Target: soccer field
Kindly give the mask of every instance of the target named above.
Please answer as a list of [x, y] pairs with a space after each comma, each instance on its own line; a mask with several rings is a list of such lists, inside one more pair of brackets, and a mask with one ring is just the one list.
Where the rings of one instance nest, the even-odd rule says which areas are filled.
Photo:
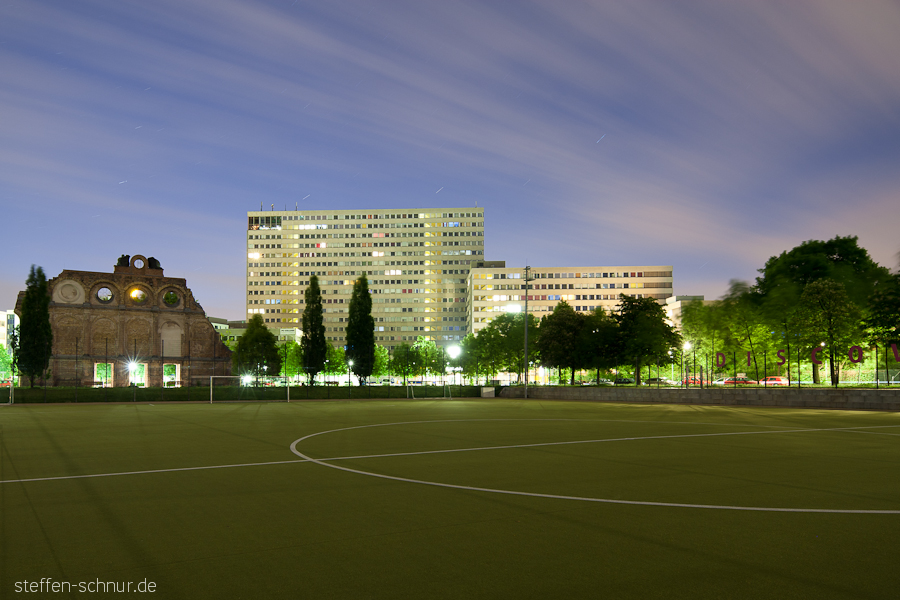
[[18, 597], [24, 582], [68, 583], [70, 592], [46, 595], [77, 598], [81, 586], [154, 584], [157, 598], [896, 598], [900, 589], [900, 414], [892, 413], [527, 401], [438, 399], [235, 404], [40, 405], [0, 407], [0, 597]]

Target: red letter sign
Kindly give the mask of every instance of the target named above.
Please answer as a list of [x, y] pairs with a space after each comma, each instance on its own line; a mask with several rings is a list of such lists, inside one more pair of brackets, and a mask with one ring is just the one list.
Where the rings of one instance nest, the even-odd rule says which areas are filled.
[[821, 365], [822, 361], [818, 360], [817, 356], [820, 351], [822, 350], [822, 346], [816, 346], [811, 352], [811, 362], [812, 362], [817, 365]]

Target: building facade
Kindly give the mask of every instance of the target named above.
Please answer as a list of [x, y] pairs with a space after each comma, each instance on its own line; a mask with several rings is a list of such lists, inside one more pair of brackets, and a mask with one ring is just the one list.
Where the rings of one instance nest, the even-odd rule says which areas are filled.
[[[551, 312], [560, 301], [565, 301], [579, 312], [589, 312], [599, 307], [612, 311], [619, 303], [619, 295], [629, 295], [641, 298], [652, 298], [662, 303], [673, 294], [673, 266], [553, 267], [530, 268], [530, 293], [528, 293], [528, 312], [539, 318]], [[468, 278], [467, 327], [469, 332], [476, 333], [488, 325], [493, 318], [505, 312], [525, 312], [526, 293], [524, 268], [507, 268], [504, 261], [476, 263], [471, 270]]]
[[14, 310], [8, 310], [0, 312], [0, 346], [9, 352], [10, 348], [10, 336], [15, 330], [19, 323], [18, 318]]
[[[133, 257], [122, 256], [112, 273], [66, 270], [47, 282], [51, 299], [49, 310], [53, 341], [49, 371], [51, 386], [86, 386], [178, 386], [201, 381], [208, 383], [210, 375], [226, 376], [231, 374], [231, 353], [211, 324], [183, 278], [164, 277], [164, 271], [155, 259], [137, 255]], [[20, 291], [15, 312], [20, 315], [24, 292]]]
[[301, 327], [305, 291], [313, 274], [317, 275], [322, 294], [326, 339], [335, 346], [345, 346], [349, 302], [354, 281], [363, 274], [367, 274], [372, 300], [372, 314], [376, 325], [375, 342], [390, 349], [403, 342], [410, 343], [422, 335], [440, 345], [452, 344], [466, 335], [467, 281], [471, 261], [484, 259], [484, 209], [475, 207], [417, 209], [248, 211], [247, 234], [246, 295], [247, 318], [259, 313], [274, 333]]

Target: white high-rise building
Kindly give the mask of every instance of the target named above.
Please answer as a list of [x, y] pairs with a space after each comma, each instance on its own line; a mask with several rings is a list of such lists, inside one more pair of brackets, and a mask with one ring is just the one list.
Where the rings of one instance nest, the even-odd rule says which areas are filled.
[[[531, 268], [531, 281], [528, 295], [528, 312], [539, 318], [551, 312], [560, 301], [565, 301], [579, 312], [590, 312], [599, 306], [612, 311], [619, 303], [620, 294], [654, 299], [662, 304], [673, 294], [673, 266], [604, 266], [582, 267], [549, 267]], [[525, 312], [525, 268], [507, 268], [504, 260], [475, 263], [469, 274], [467, 309], [467, 332], [476, 333], [488, 325], [493, 318], [505, 312]]]
[[367, 275], [372, 296], [376, 343], [390, 348], [404, 342], [412, 343], [421, 335], [440, 345], [455, 343], [466, 335], [467, 280], [471, 261], [484, 259], [484, 209], [475, 207], [453, 208], [340, 210], [248, 211], [246, 285], [247, 318], [259, 313], [277, 335], [281, 329], [301, 327], [305, 293], [311, 274], [317, 274], [322, 292], [326, 337], [334, 346], [343, 346], [353, 283], [363, 272]]

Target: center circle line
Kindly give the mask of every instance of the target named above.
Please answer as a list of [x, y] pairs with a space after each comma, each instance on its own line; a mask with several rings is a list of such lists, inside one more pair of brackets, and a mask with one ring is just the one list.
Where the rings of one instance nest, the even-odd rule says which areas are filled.
[[[318, 459], [309, 456], [296, 449], [299, 443], [317, 436], [358, 429], [413, 424], [498, 421], [544, 421], [545, 419], [455, 419], [451, 420], [430, 420], [374, 424], [348, 427], [313, 433], [295, 440], [290, 446], [291, 452], [303, 459], [321, 466], [370, 477], [444, 488], [519, 496], [613, 504], [628, 505], [764, 512], [812, 513], [837, 514], [900, 514], [900, 510], [878, 509], [835, 509], [739, 506], [628, 500], [561, 495], [498, 489], [445, 483], [374, 473], [330, 463], [329, 461], [339, 460], [432, 454], [489, 449], [508, 449], [552, 445], [614, 441], [634, 441], [648, 439], [665, 439], [777, 433], [817, 432], [828, 431], [855, 431], [866, 429], [900, 426], [874, 426], [831, 428], [812, 428], [789, 430], [742, 432], [725, 432], [706, 434], [685, 434], [666, 436], [635, 437], [532, 444], [465, 449], [457, 449], [349, 457], [341, 457]], [[567, 420], [579, 421], [575, 419], [546, 419], [550, 421]]]

